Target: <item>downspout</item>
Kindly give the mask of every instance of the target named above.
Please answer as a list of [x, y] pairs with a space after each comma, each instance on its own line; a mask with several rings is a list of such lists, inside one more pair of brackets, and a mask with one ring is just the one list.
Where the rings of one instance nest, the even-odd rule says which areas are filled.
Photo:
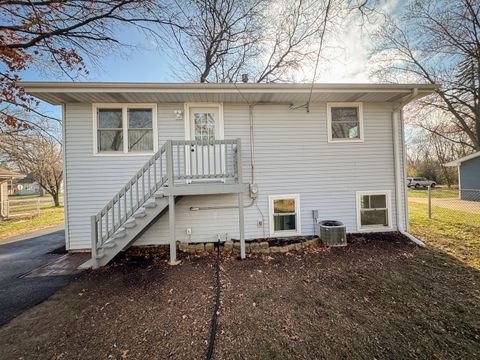
[[250, 145], [251, 167], [251, 184], [255, 184], [255, 171], [256, 167], [255, 160], [255, 153], [254, 132], [254, 124], [253, 109], [255, 105], [249, 104], [249, 116], [250, 138]]
[[69, 228], [68, 205], [68, 190], [67, 171], [67, 167], [66, 144], [66, 105], [64, 102], [61, 106], [62, 112], [62, 136], [63, 158], [63, 179], [64, 187], [63, 185], [64, 201], [64, 216], [65, 238], [65, 246], [66, 250], [70, 250], [70, 237]]
[[[402, 196], [402, 192], [402, 188], [406, 195], [406, 185], [404, 178], [406, 162], [403, 163], [403, 172], [401, 165], [400, 137], [403, 142], [404, 161], [405, 161], [405, 149], [403, 128], [403, 124], [400, 124], [400, 121], [403, 121], [402, 110], [404, 106], [418, 95], [418, 89], [414, 88], [411, 95], [404, 99], [398, 106], [393, 108], [392, 115], [392, 128], [394, 160], [395, 193], [396, 205], [396, 222], [398, 231], [410, 240], [421, 247], [425, 247], [425, 244], [420, 240], [406, 231], [405, 224], [409, 221], [404, 221], [404, 215], [406, 219], [408, 219], [407, 204], [406, 196]], [[402, 197], [406, 206], [402, 209]]]

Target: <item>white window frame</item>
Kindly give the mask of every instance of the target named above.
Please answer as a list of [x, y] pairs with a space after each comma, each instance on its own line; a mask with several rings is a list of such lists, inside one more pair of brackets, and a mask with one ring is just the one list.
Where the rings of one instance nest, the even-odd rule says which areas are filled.
[[[363, 102], [331, 102], [327, 104], [327, 125], [328, 143], [360, 143], [364, 142], [363, 112]], [[342, 139], [332, 138], [332, 116], [331, 109], [336, 107], [357, 107], [358, 111], [359, 130], [360, 136], [358, 139], [347, 139], [349, 138]]]
[[[293, 236], [297, 236], [301, 234], [301, 227], [300, 198], [300, 194], [289, 194], [285, 195], [269, 195], [269, 224], [270, 236], [277, 236], [284, 237]], [[275, 232], [274, 227], [274, 220], [273, 222], [274, 214], [274, 205], [273, 207], [274, 200], [291, 199], [293, 198], [295, 201], [295, 211], [296, 219], [295, 217], [296, 223], [296, 230], [289, 230], [279, 231]]]
[[[157, 103], [92, 103], [93, 121], [93, 152], [94, 156], [140, 156], [151, 155], [158, 151], [158, 146], [157, 109]], [[97, 132], [98, 128], [97, 109], [122, 109], [122, 120], [123, 142], [123, 151], [115, 151], [103, 152], [98, 151], [98, 136]], [[151, 109], [152, 111], [153, 150], [145, 152], [128, 152], [128, 109], [139, 109], [137, 108], [146, 109]]]
[[[360, 232], [383, 231], [388, 231], [393, 229], [392, 224], [392, 217], [391, 194], [391, 190], [373, 190], [371, 191], [356, 191], [356, 205], [357, 227], [357, 231]], [[361, 224], [361, 197], [365, 195], [386, 195], [386, 204], [388, 215], [387, 213], [388, 226], [376, 225], [371, 225], [365, 226]]]

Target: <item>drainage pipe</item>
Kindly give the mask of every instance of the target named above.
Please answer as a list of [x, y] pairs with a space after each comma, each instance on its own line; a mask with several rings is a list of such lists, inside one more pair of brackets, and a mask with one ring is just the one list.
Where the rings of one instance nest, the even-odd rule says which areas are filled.
[[[400, 137], [404, 142], [403, 129], [402, 124], [399, 123], [402, 121], [402, 110], [403, 106], [416, 97], [418, 93], [418, 89], [416, 87], [408, 97], [396, 107], [392, 110], [392, 127], [394, 162], [394, 166], [396, 209], [396, 216], [397, 228], [400, 233], [416, 244], [422, 247], [426, 247], [423, 242], [406, 231], [405, 226], [406, 222], [404, 218], [405, 215], [408, 219], [407, 206], [407, 201], [406, 196], [402, 196], [402, 186], [404, 192], [406, 185], [405, 186], [404, 172], [401, 167]], [[403, 198], [405, 203], [403, 209], [401, 199]], [[404, 168], [406, 165], [404, 162], [403, 164]], [[401, 147], [405, 150], [404, 145]]]
[[421, 247], [425, 247], [426, 246], [424, 242], [414, 236], [406, 231], [402, 230], [399, 230], [400, 233], [405, 236], [409, 239], [416, 244]]

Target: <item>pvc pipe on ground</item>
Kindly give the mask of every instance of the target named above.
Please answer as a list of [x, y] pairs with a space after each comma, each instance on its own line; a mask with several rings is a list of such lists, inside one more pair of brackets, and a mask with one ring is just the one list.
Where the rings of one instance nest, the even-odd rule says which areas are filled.
[[403, 230], [399, 230], [400, 233], [405, 236], [409, 239], [416, 244], [421, 247], [426, 247], [425, 243], [420, 240], [409, 233]]

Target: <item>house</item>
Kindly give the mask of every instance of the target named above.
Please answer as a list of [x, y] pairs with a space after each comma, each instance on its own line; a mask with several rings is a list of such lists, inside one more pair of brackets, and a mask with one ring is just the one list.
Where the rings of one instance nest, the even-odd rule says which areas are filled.
[[445, 164], [445, 166], [449, 166], [458, 167], [459, 196], [463, 200], [480, 201], [480, 151], [474, 153]]
[[3, 167], [0, 167], [0, 220], [8, 217], [9, 212], [8, 191], [9, 181], [10, 183], [15, 179], [20, 179], [25, 176], [21, 174]]
[[16, 179], [18, 180], [13, 181], [9, 187], [9, 191], [10, 195], [43, 195], [44, 191], [42, 187], [37, 183], [29, 173], [28, 175], [21, 179]]
[[65, 156], [66, 248], [71, 251], [92, 250], [91, 266], [102, 266], [130, 244], [143, 245], [170, 244], [170, 262], [176, 264], [176, 242], [211, 242], [240, 239], [241, 257], [245, 258], [245, 240], [263, 237], [282, 237], [314, 234], [316, 220], [333, 219], [342, 221], [350, 232], [405, 231], [408, 223], [406, 206], [404, 133], [401, 108], [407, 103], [432, 93], [437, 87], [433, 85], [351, 84], [201, 84], [28, 82], [21, 84], [28, 93], [51, 104], [62, 105]]

